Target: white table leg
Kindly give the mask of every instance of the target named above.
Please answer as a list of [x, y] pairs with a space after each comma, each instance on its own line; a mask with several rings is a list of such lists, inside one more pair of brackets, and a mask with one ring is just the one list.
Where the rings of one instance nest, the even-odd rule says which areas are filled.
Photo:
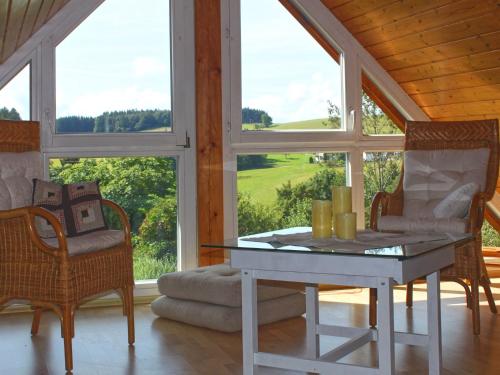
[[389, 375], [395, 374], [395, 352], [394, 329], [394, 321], [393, 288], [393, 282], [392, 278], [379, 278], [377, 287], [378, 299], [377, 311], [378, 319], [378, 353], [380, 374]]
[[254, 364], [254, 355], [258, 350], [258, 335], [257, 312], [257, 290], [256, 279], [254, 279], [252, 271], [243, 269], [242, 272], [242, 328], [243, 350], [243, 375], [253, 375], [255, 367]]
[[441, 331], [441, 311], [440, 288], [440, 275], [439, 271], [427, 276], [427, 311], [428, 331], [429, 341], [428, 350], [429, 374], [433, 375], [437, 375], [441, 374], [442, 366], [442, 354]]
[[311, 359], [315, 359], [319, 358], [320, 349], [319, 342], [319, 336], [317, 333], [317, 326], [319, 323], [319, 311], [318, 290], [317, 286], [306, 286], [306, 332], [307, 358]]

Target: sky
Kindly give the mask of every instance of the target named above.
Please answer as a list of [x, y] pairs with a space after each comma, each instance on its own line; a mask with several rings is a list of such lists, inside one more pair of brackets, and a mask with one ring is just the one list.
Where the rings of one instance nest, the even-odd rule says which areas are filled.
[[[96, 116], [106, 111], [134, 109], [171, 109], [170, 77], [169, 6], [166, 0], [143, 0], [144, 7], [136, 8], [137, 0], [107, 0], [56, 48], [56, 117], [72, 115]], [[242, 106], [266, 110], [276, 123], [327, 117], [327, 99], [340, 104], [340, 68], [287, 11], [277, 0], [242, 0]], [[0, 107], [16, 107], [25, 119], [29, 117], [28, 102], [29, 73], [26, 69], [0, 91]]]

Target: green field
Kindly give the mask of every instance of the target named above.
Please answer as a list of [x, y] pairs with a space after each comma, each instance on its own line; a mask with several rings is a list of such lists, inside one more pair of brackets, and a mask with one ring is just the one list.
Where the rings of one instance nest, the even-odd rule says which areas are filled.
[[268, 154], [267, 158], [273, 166], [269, 168], [261, 168], [242, 171], [239, 171], [237, 177], [238, 191], [249, 194], [255, 202], [258, 202], [266, 205], [270, 205], [274, 203], [276, 199], [276, 188], [280, 187], [289, 180], [293, 185], [305, 181], [312, 177], [315, 173], [321, 169], [321, 166], [317, 164], [309, 164], [309, 157], [314, 154]]
[[256, 129], [255, 124], [243, 124], [243, 130], [258, 130], [269, 131], [292, 130], [302, 130], [306, 129], [311, 130], [311, 129], [320, 130], [326, 130], [330, 128], [324, 125], [324, 122], [327, 122], [328, 119], [324, 118], [319, 118], [321, 119], [316, 119], [308, 120], [278, 124], [274, 124], [267, 128]]

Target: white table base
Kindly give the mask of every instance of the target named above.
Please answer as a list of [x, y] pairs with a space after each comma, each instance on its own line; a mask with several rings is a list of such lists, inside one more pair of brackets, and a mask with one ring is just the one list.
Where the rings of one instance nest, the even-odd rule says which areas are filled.
[[[435, 261], [433, 272], [427, 276], [427, 301], [428, 335], [394, 331], [393, 286], [397, 283], [393, 277], [348, 275], [340, 274], [324, 274], [275, 270], [277, 266], [262, 267], [267, 269], [252, 269], [244, 267], [237, 254], [243, 254], [243, 252], [232, 252], [235, 267], [242, 267], [242, 308], [243, 330], [243, 375], [254, 375], [257, 365], [324, 374], [364, 375], [369, 374], [395, 374], [395, 343], [428, 347], [429, 374], [436, 375], [441, 374], [442, 366], [439, 270], [443, 265], [453, 264], [453, 251], [445, 249], [441, 254], [430, 255], [425, 259], [413, 260], [404, 266], [399, 283], [411, 281], [418, 276], [423, 276], [417, 268], [422, 264], [422, 260]], [[304, 282], [310, 285], [319, 283], [376, 288], [378, 293], [378, 328], [356, 328], [319, 324], [318, 291], [315, 286], [306, 286], [307, 358], [296, 358], [290, 356], [259, 352], [258, 347], [257, 303], [257, 279], [292, 281]], [[371, 341], [378, 342], [378, 368], [339, 363], [340, 359]], [[326, 335], [350, 338], [347, 342], [320, 356], [319, 335]]]

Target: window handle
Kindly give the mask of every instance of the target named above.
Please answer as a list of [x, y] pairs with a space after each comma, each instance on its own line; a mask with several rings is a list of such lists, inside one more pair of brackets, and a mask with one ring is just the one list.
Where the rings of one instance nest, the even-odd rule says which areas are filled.
[[189, 138], [188, 133], [186, 130], [185, 137], [185, 143], [183, 144], [178, 144], [175, 146], [179, 146], [185, 148], [189, 148], [191, 147], [190, 142], [190, 136]]

